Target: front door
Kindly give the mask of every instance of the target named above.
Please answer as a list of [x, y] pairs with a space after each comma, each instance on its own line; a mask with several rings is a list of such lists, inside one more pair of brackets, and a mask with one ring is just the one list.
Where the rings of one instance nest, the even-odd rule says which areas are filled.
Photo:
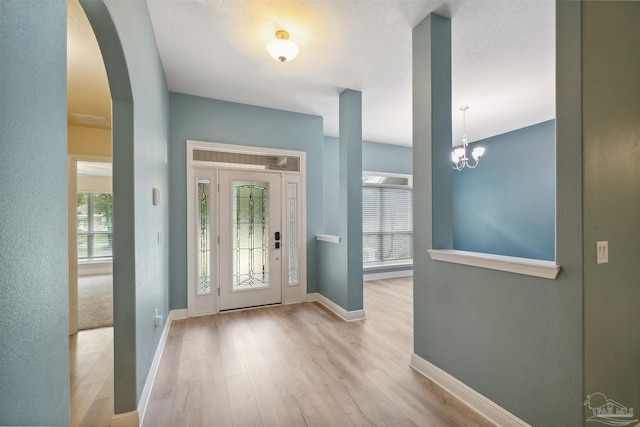
[[220, 189], [219, 208], [219, 216], [220, 244], [219, 248], [220, 274], [220, 289], [219, 310], [225, 310], [279, 303], [282, 299], [281, 212], [282, 179], [280, 174], [262, 172], [221, 170], [219, 176]]

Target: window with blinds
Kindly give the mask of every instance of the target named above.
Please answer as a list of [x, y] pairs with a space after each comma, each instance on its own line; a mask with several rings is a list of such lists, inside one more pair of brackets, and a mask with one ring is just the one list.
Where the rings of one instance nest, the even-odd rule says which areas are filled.
[[389, 262], [396, 262], [404, 260], [410, 262], [413, 257], [413, 244], [412, 235], [413, 231], [412, 214], [412, 189], [406, 185], [404, 188], [369, 185], [363, 186], [363, 260], [364, 266]]
[[77, 256], [79, 260], [94, 260], [100, 258], [111, 258], [113, 238], [112, 234], [113, 212], [113, 201], [112, 194], [108, 193], [103, 193], [79, 192], [77, 195]]

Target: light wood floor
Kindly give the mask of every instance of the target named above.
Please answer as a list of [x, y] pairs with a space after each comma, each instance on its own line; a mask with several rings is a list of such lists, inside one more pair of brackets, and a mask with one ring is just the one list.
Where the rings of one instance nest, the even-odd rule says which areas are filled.
[[113, 374], [113, 327], [81, 331], [74, 335], [69, 337], [70, 367], [71, 417], [71, 426], [75, 427], [80, 426], [94, 427], [109, 426], [114, 409]]
[[215, 426], [485, 426], [490, 425], [455, 399], [412, 370], [409, 365], [412, 348], [412, 282], [410, 278], [365, 283], [365, 302], [366, 320], [348, 323], [339, 319], [316, 303], [271, 307], [175, 321], [172, 325], [144, 421], [144, 427]]

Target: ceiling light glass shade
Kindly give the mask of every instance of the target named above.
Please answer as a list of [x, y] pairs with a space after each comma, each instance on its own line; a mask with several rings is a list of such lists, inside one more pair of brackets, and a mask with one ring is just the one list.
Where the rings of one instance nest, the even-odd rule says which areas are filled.
[[484, 153], [485, 152], [485, 148], [483, 147], [475, 147], [472, 152], [472, 156], [476, 161], [477, 162]]
[[287, 62], [292, 60], [296, 57], [299, 52], [299, 49], [296, 44], [289, 40], [280, 38], [278, 38], [271, 41], [267, 44], [267, 49], [270, 55], [275, 59], [281, 62]]
[[456, 148], [458, 149], [454, 149], [452, 153], [452, 160], [454, 163], [458, 163], [459, 162], [463, 159], [465, 155], [465, 151], [464, 148]]

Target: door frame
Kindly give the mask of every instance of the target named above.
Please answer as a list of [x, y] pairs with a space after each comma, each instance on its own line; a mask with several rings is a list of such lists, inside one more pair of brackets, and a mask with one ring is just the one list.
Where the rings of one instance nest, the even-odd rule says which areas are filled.
[[[286, 191], [288, 184], [293, 183], [298, 186], [298, 208], [297, 223], [298, 231], [297, 242], [299, 258], [298, 272], [299, 280], [297, 284], [288, 284], [288, 251], [283, 251], [282, 274], [282, 304], [293, 304], [307, 301], [307, 249], [306, 204], [306, 153], [301, 151], [235, 145], [201, 141], [186, 140], [186, 175], [187, 211], [187, 275], [185, 284], [187, 291], [187, 315], [192, 317], [219, 313], [219, 300], [217, 290], [219, 283], [219, 248], [216, 240], [219, 235], [219, 222], [217, 217], [219, 206], [219, 196], [218, 187], [220, 170], [247, 170], [247, 167], [228, 166], [218, 163], [207, 164], [193, 161], [193, 150], [215, 151], [233, 154], [241, 154], [267, 156], [299, 157], [300, 172], [254, 169], [261, 172], [279, 173], [282, 177], [282, 220], [284, 228], [285, 217], [288, 212]], [[212, 284], [213, 294], [211, 307], [206, 310], [196, 310], [196, 288], [197, 260], [195, 247], [196, 243], [196, 214], [195, 203], [197, 196], [197, 188], [195, 181], [199, 171], [211, 170], [211, 187], [215, 192], [215, 198], [212, 197], [216, 217], [212, 219], [212, 257], [211, 264], [216, 283]], [[288, 249], [288, 235], [284, 232], [282, 245]], [[285, 252], [287, 259], [285, 263]]]
[[109, 163], [113, 164], [112, 157], [92, 155], [74, 154], [68, 154], [68, 253], [69, 291], [69, 335], [75, 335], [78, 331], [78, 270], [77, 247], [77, 217], [76, 213], [77, 195], [77, 165], [78, 161]]

